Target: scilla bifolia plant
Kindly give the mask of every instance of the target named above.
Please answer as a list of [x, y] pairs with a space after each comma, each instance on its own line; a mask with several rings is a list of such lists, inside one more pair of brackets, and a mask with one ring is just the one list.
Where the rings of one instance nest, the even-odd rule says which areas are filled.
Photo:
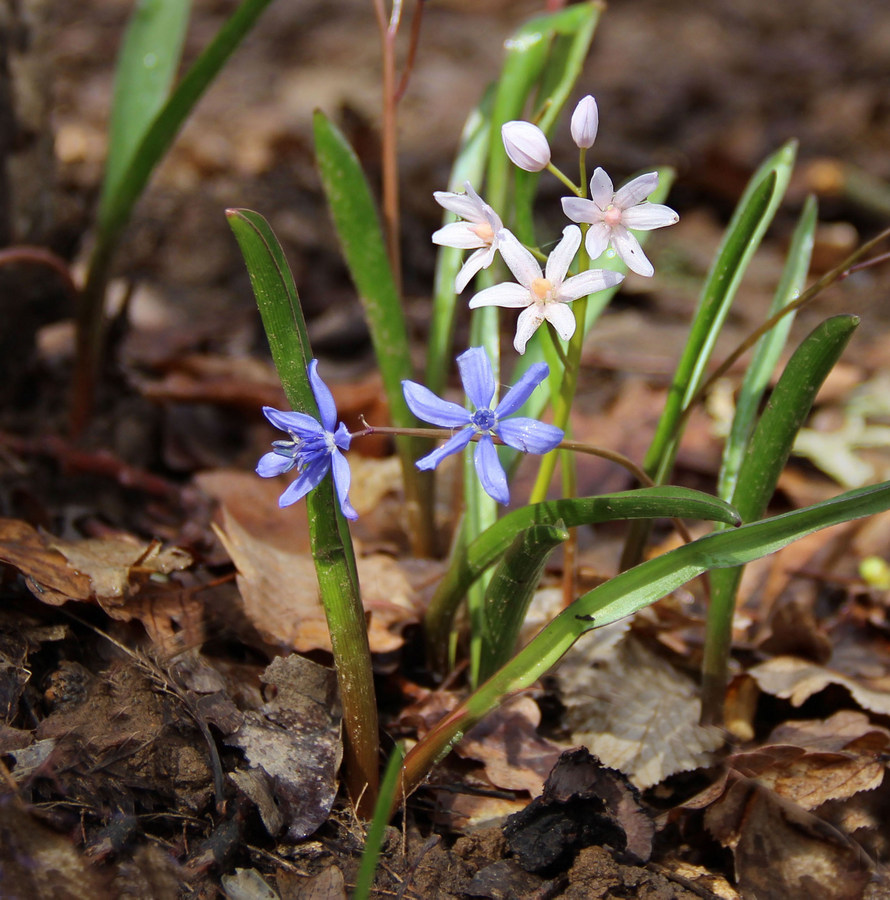
[[[434, 196], [451, 216], [432, 237], [441, 248], [428, 350], [433, 359], [425, 385], [409, 373], [406, 332], [377, 216], [358, 164], [339, 132], [320, 113], [315, 120], [318, 161], [333, 216], [356, 282], [375, 301], [366, 306], [396, 425], [370, 425], [353, 434], [340, 422], [310, 349], [296, 289], [275, 235], [260, 215], [243, 209], [227, 213], [244, 254], [276, 364], [293, 411], [263, 410], [273, 425], [289, 435], [261, 459], [257, 472], [267, 478], [295, 469], [299, 475], [281, 494], [282, 507], [305, 497], [321, 594], [328, 618], [344, 707], [347, 783], [364, 816], [375, 804], [378, 780], [377, 729], [369, 650], [347, 520], [357, 516], [349, 500], [349, 455], [356, 440], [369, 433], [394, 433], [411, 452], [413, 469], [430, 473], [449, 455], [465, 457], [465, 513], [448, 568], [431, 602], [426, 620], [430, 667], [444, 672], [456, 653], [454, 614], [465, 597], [469, 603], [470, 691], [465, 701], [405, 755], [397, 800], [414, 789], [463, 734], [512, 692], [529, 687], [586, 632], [634, 613], [699, 575], [711, 575], [713, 602], [706, 626], [703, 718], [720, 720], [735, 592], [741, 566], [820, 528], [890, 508], [890, 483], [853, 491], [815, 506], [771, 518], [761, 518], [813, 397], [858, 323], [852, 316], [835, 316], [818, 327], [792, 354], [762, 416], [760, 402], [786, 338], [792, 313], [861, 259], [881, 236], [807, 290], [803, 290], [816, 216], [812, 201], [804, 208], [769, 318], [719, 370], [753, 347], [715, 497], [666, 484], [686, 420], [716, 376], [705, 377], [713, 346], [748, 263], [781, 199], [794, 162], [794, 145], [786, 145], [763, 163], [740, 201], [707, 280], [652, 448], [641, 466], [608, 449], [567, 440], [584, 339], [627, 270], [650, 278], [655, 271], [642, 246], [648, 231], [676, 223], [678, 214], [661, 202], [671, 173], [657, 170], [633, 177], [618, 189], [600, 166], [587, 178], [587, 161], [600, 123], [594, 97], [585, 96], [572, 111], [569, 130], [580, 154], [577, 184], [552, 163], [549, 135], [577, 77], [601, 8], [584, 2], [530, 23], [509, 43], [503, 76], [468, 122], [449, 189]], [[516, 654], [519, 629], [549, 553], [557, 546], [570, 547], [573, 528], [614, 519], [648, 521], [660, 517], [714, 521], [714, 532], [646, 562], [639, 562], [645, 530], [631, 532], [624, 572], [577, 597], [569, 570], [567, 607]], [[576, 452], [594, 453], [626, 467], [640, 488], [596, 497], [576, 497], [573, 460]], [[456, 356], [467, 403], [442, 399], [444, 369], [457, 295], [473, 282], [470, 347]], [[569, 193], [560, 203], [568, 221], [559, 235], [536, 242], [531, 208], [538, 177], [545, 172], [557, 177]], [[528, 455], [539, 460], [539, 473], [527, 504], [509, 486], [518, 459]], [[515, 354], [500, 356], [498, 308], [519, 313], [509, 320]], [[548, 499], [557, 461], [561, 461], [562, 489], [558, 499]], [[533, 122], [520, 117], [533, 94], [539, 103]], [[398, 405], [390, 389], [398, 373]]]

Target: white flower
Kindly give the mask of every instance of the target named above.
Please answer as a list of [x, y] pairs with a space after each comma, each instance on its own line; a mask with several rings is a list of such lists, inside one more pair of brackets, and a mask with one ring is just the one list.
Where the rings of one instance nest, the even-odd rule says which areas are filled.
[[542, 130], [530, 122], [515, 120], [503, 124], [501, 131], [503, 143], [508, 156], [513, 163], [525, 171], [536, 172], [543, 170], [550, 162], [550, 148], [546, 137]]
[[581, 231], [577, 226], [571, 225], [564, 228], [563, 237], [548, 258], [544, 273], [535, 258], [507, 228], [497, 234], [501, 255], [519, 283], [504, 283], [487, 288], [474, 296], [468, 305], [473, 309], [484, 306], [499, 306], [509, 308], [524, 308], [518, 319], [514, 347], [518, 353], [523, 354], [528, 341], [544, 320], [549, 321], [561, 338], [567, 340], [573, 335], [576, 325], [574, 315], [567, 304], [579, 298], [614, 286], [623, 280], [623, 274], [606, 270], [591, 270], [566, 278], [569, 267], [581, 244]]
[[475, 250], [465, 261], [455, 280], [455, 291], [460, 294], [473, 277], [481, 270], [491, 265], [498, 247], [496, 236], [503, 226], [501, 219], [495, 211], [476, 194], [470, 183], [465, 182], [466, 193], [434, 192], [435, 199], [445, 209], [461, 217], [464, 221], [446, 224], [432, 235], [432, 241], [438, 245]]
[[595, 99], [590, 95], [586, 95], [577, 105], [571, 117], [571, 135], [576, 145], [581, 149], [589, 149], [595, 141], [598, 128], [598, 109]]
[[658, 185], [658, 175], [654, 172], [637, 177], [615, 192], [610, 178], [602, 168], [596, 168], [590, 182], [591, 200], [574, 197], [562, 198], [562, 205], [565, 215], [575, 222], [591, 224], [584, 243], [590, 258], [594, 261], [611, 245], [629, 269], [641, 275], [653, 276], [654, 269], [637, 240], [627, 229], [651, 230], [674, 224], [680, 219], [677, 213], [667, 206], [643, 201]]

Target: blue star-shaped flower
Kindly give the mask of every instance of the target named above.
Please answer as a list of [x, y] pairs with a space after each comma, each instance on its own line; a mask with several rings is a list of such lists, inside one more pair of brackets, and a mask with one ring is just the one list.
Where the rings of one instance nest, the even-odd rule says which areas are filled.
[[320, 413], [320, 422], [305, 413], [281, 411], [270, 407], [263, 407], [263, 413], [275, 427], [288, 433], [292, 439], [273, 441], [273, 451], [266, 454], [260, 459], [256, 471], [261, 477], [274, 477], [297, 467], [300, 476], [288, 486], [279, 499], [279, 507], [286, 507], [300, 500], [320, 483], [328, 472], [332, 469], [335, 488], [343, 515], [350, 520], [359, 517], [349, 500], [350, 470], [342, 451], [348, 450], [352, 436], [342, 421], [335, 430], [337, 415], [332, 393], [317, 374], [318, 360], [312, 359], [307, 368], [310, 385]]
[[416, 462], [418, 469], [433, 469], [447, 456], [461, 451], [476, 435], [480, 435], [474, 457], [476, 471], [485, 492], [499, 503], [509, 503], [509, 490], [505, 474], [491, 436], [496, 436], [506, 444], [523, 452], [542, 454], [554, 449], [563, 439], [565, 433], [561, 429], [531, 418], [517, 417], [504, 421], [523, 405], [534, 390], [550, 373], [546, 363], [534, 363], [493, 409], [490, 409], [496, 390], [492, 367], [484, 348], [474, 346], [456, 358], [465, 392], [477, 410], [472, 412], [455, 403], [439, 398], [426, 387], [411, 381], [403, 381], [403, 391], [407, 404], [413, 413], [422, 420], [441, 427], [461, 429], [444, 444]]

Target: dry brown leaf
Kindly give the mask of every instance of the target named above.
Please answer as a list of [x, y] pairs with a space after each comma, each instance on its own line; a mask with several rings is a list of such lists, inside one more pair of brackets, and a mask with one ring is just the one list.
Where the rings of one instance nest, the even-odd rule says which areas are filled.
[[91, 584], [88, 577], [78, 572], [59, 551], [52, 548], [48, 540], [26, 522], [13, 519], [0, 519], [0, 561], [12, 565], [24, 575], [29, 588], [41, 601], [54, 605], [60, 605], [71, 599], [86, 600], [91, 596]]
[[[301, 652], [330, 649], [330, 641], [325, 614], [319, 598], [314, 564], [310, 555], [284, 550], [251, 533], [224, 508], [223, 527], [215, 529], [238, 570], [238, 584], [244, 603], [245, 613], [259, 633], [272, 644]], [[363, 606], [370, 612], [369, 639], [372, 651], [379, 653], [392, 652], [404, 643], [399, 631], [406, 623], [417, 621], [419, 615], [411, 586], [395, 560], [382, 554], [357, 559]]]
[[871, 687], [833, 670], [796, 657], [780, 656], [749, 669], [749, 675], [754, 678], [763, 692], [789, 700], [793, 706], [799, 707], [810, 697], [831, 685], [843, 686], [861, 707], [885, 715], [890, 715], [890, 685], [884, 677], [876, 687]]
[[[240, 728], [225, 739], [227, 744], [241, 748], [252, 770], [265, 776], [267, 790], [241, 778], [238, 784], [267, 814], [262, 817], [267, 829], [286, 825], [289, 839], [300, 840], [313, 832], [327, 819], [337, 792], [337, 773], [342, 755], [339, 702], [334, 671], [297, 655], [278, 657], [265, 669], [262, 680], [276, 688], [276, 696], [259, 711], [248, 711]], [[275, 797], [281, 817], [268, 815], [268, 795]]]
[[724, 737], [718, 729], [699, 725], [700, 701], [695, 683], [630, 635], [617, 645], [613, 653], [593, 667], [585, 656], [585, 642], [581, 642], [562, 662], [556, 676], [560, 684], [562, 699], [567, 708], [566, 723], [572, 730], [572, 740], [589, 748], [606, 765], [623, 771], [638, 788], [647, 788], [678, 772], [687, 771], [710, 763], [712, 752], [722, 745]]

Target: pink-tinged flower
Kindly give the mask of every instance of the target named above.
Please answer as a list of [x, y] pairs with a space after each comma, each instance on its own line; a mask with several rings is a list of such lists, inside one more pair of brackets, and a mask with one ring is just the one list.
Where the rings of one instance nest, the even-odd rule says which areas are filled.
[[499, 246], [502, 257], [519, 283], [504, 283], [490, 287], [476, 294], [469, 303], [470, 308], [493, 306], [523, 309], [518, 318], [514, 347], [518, 353], [523, 354], [528, 341], [543, 321], [548, 320], [562, 339], [567, 340], [573, 335], [576, 325], [574, 315], [567, 304], [581, 297], [615, 286], [623, 280], [623, 274], [607, 270], [589, 270], [568, 278], [566, 274], [581, 244], [581, 231], [577, 226], [571, 225], [564, 228], [563, 237], [548, 258], [544, 273], [535, 257], [505, 228], [498, 235]]
[[435, 199], [445, 209], [459, 216], [463, 221], [446, 224], [432, 235], [432, 240], [435, 244], [457, 248], [476, 250], [465, 261], [455, 280], [455, 291], [459, 294], [479, 271], [491, 265], [498, 247], [496, 235], [503, 227], [502, 221], [496, 212], [476, 194], [470, 183], [465, 182], [466, 193], [434, 192]]
[[571, 117], [571, 135], [576, 145], [581, 149], [589, 149], [595, 141], [598, 129], [598, 109], [595, 99], [590, 95], [586, 95], [577, 105]]
[[501, 131], [503, 143], [508, 156], [513, 163], [525, 171], [536, 172], [543, 170], [549, 164], [551, 155], [548, 141], [542, 130], [530, 122], [516, 120], [505, 123], [502, 127]]
[[638, 240], [628, 229], [647, 231], [675, 224], [679, 219], [678, 214], [668, 206], [643, 201], [657, 188], [658, 174], [654, 172], [637, 177], [615, 192], [610, 178], [602, 168], [596, 168], [590, 182], [591, 200], [574, 197], [562, 198], [563, 211], [568, 218], [576, 222], [590, 224], [585, 241], [586, 249], [592, 260], [598, 259], [610, 244], [629, 269], [643, 276], [653, 276], [654, 268], [643, 252]]

